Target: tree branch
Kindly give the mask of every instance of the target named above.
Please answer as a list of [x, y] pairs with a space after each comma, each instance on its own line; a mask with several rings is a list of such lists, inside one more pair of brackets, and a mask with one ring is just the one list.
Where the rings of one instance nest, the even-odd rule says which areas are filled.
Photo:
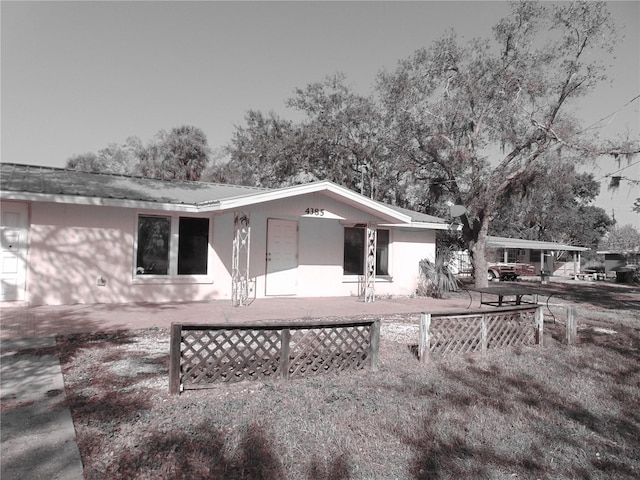
[[538, 128], [546, 132], [557, 142], [565, 146], [574, 150], [596, 155], [609, 155], [613, 156], [626, 155], [630, 156], [640, 153], [640, 146], [629, 148], [631, 149], [626, 150], [622, 148], [602, 149], [595, 149], [592, 147], [582, 146], [565, 140], [551, 127], [547, 127], [541, 124], [534, 119], [531, 120], [536, 126]]

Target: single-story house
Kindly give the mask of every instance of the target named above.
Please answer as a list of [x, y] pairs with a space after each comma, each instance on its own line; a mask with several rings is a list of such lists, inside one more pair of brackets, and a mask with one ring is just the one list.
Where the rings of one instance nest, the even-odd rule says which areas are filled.
[[543, 270], [557, 276], [572, 276], [580, 274], [581, 252], [590, 250], [589, 248], [552, 242], [539, 241], [493, 236], [489, 236], [487, 243], [488, 249], [493, 249], [493, 260], [497, 262], [512, 263], [527, 263], [535, 266], [537, 275]]
[[[487, 259], [489, 263], [517, 263], [533, 265], [536, 276], [543, 271], [551, 272], [551, 275], [572, 277], [580, 274], [581, 252], [588, 251], [590, 248], [551, 242], [493, 236], [487, 236]], [[472, 272], [471, 262], [468, 252], [459, 252], [454, 261], [453, 268], [459, 272]]]
[[418, 261], [435, 257], [435, 230], [450, 228], [447, 220], [384, 204], [327, 181], [274, 189], [184, 181], [163, 181], [139, 177], [81, 172], [40, 166], [1, 163], [2, 300], [37, 305], [50, 304], [200, 301], [228, 299], [235, 305], [246, 305], [255, 297], [282, 296], [365, 296], [368, 301], [376, 295], [406, 295], [415, 293], [419, 279]]

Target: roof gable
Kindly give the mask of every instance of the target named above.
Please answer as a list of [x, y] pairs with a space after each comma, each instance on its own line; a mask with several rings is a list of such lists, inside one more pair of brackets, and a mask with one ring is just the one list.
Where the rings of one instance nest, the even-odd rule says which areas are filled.
[[411, 217], [386, 204], [371, 199], [328, 181], [321, 181], [291, 186], [222, 200], [218, 201], [218, 208], [224, 210], [244, 207], [270, 201], [291, 198], [314, 193], [321, 193], [380, 217], [386, 221], [395, 221], [403, 223], [411, 223]]

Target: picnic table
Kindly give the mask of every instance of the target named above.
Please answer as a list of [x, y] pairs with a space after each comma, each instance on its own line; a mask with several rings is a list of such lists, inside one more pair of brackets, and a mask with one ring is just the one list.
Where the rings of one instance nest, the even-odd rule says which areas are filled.
[[[517, 305], [540, 304], [539, 299], [540, 296], [546, 296], [546, 306], [555, 324], [556, 318], [550, 307], [549, 303], [552, 297], [557, 296], [561, 293], [557, 290], [533, 285], [521, 284], [511, 284], [507, 285], [500, 285], [476, 288], [471, 285], [465, 288], [470, 298], [470, 302], [467, 308], [471, 308], [473, 302], [473, 298], [470, 292], [476, 292], [480, 293], [480, 308], [484, 305], [495, 306], [499, 307]], [[523, 298], [530, 295], [531, 300]]]
[[[466, 290], [480, 293], [480, 305], [500, 306], [530, 304], [537, 304], [539, 291], [534, 286], [524, 285], [505, 285], [482, 287], [467, 287]], [[522, 299], [526, 296], [532, 296], [532, 301]]]

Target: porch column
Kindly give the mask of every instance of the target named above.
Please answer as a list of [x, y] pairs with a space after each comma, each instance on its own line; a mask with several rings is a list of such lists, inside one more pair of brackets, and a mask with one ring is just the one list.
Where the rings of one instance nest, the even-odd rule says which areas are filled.
[[232, 302], [233, 306], [247, 306], [249, 303], [249, 264], [250, 242], [250, 222], [249, 215], [242, 212], [234, 212], [234, 232], [232, 256]]
[[376, 261], [376, 253], [377, 235], [376, 224], [367, 224], [366, 233], [366, 254], [365, 277], [365, 289], [364, 293], [365, 297], [365, 302], [373, 302], [375, 299], [375, 283]]

